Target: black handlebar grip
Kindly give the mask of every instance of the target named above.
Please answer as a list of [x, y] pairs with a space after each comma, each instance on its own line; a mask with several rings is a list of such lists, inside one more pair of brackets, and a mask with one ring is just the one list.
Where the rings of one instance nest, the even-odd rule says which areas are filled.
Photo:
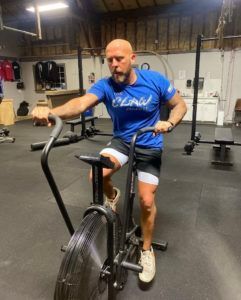
[[[138, 131], [138, 135], [143, 133], [150, 132], [154, 132], [155, 131], [155, 127], [153, 126], [151, 127], [147, 127], [143, 128]], [[172, 131], [174, 128], [174, 126], [170, 126], [167, 131], [168, 133]]]
[[63, 123], [61, 119], [58, 116], [50, 114], [48, 117], [48, 118], [50, 121], [54, 121], [55, 125], [55, 126], [50, 135], [50, 137], [54, 137], [52, 138], [57, 139], [61, 132], [63, 127]]

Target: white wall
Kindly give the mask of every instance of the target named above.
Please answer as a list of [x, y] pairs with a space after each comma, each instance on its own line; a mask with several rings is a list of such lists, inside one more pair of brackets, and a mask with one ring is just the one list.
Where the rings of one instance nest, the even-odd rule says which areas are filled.
[[[200, 77], [204, 77], [204, 89], [198, 94], [201, 96], [209, 96], [214, 93], [218, 94], [220, 101], [219, 109], [224, 109], [225, 115], [224, 122], [232, 122], [234, 108], [237, 98], [241, 98], [241, 93], [239, 88], [239, 84], [241, 76], [241, 50], [225, 52], [223, 57], [219, 51], [201, 53], [200, 68]], [[149, 54], [138, 54], [136, 61], [140, 68], [142, 63], [147, 62], [153, 70], [159, 71], [167, 75], [169, 79], [174, 81], [174, 85], [186, 96], [193, 96], [193, 88], [186, 88], [186, 80], [189, 79], [193, 80], [195, 68], [195, 53], [189, 53], [187, 54], [173, 54], [162, 56], [162, 57]], [[33, 66], [36, 62], [21, 62], [22, 76], [25, 85], [25, 90], [21, 91], [16, 91], [16, 83], [5, 83], [4, 87], [5, 93], [5, 97], [14, 99], [15, 111], [23, 99], [30, 103], [30, 111], [35, 105], [38, 99], [45, 99], [45, 93], [36, 93], [34, 89]], [[96, 58], [83, 58], [83, 74], [84, 88], [87, 89], [91, 86], [88, 81], [88, 75], [94, 71], [97, 80], [105, 76], [109, 76], [109, 71], [106, 62], [103, 65], [97, 56]], [[64, 63], [66, 68], [67, 90], [79, 89], [78, 76], [78, 65], [77, 58], [72, 59], [54, 60], [58, 63]], [[99, 105], [95, 110], [95, 115], [105, 117], [109, 117], [103, 105]]]

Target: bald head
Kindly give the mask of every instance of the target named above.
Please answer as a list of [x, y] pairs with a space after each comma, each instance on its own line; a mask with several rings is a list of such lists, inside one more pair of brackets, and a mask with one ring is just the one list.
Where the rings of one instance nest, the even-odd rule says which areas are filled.
[[112, 41], [107, 45], [106, 50], [107, 53], [110, 50], [119, 49], [124, 51], [130, 54], [134, 52], [133, 51], [131, 44], [126, 40], [122, 39], [116, 39]]
[[135, 55], [133, 52], [131, 44], [126, 40], [120, 39], [115, 39], [108, 44], [106, 48], [106, 56], [109, 68], [113, 78], [115, 82], [120, 83], [132, 83], [135, 81], [136, 77], [134, 70], [132, 69], [132, 65], [135, 61]]

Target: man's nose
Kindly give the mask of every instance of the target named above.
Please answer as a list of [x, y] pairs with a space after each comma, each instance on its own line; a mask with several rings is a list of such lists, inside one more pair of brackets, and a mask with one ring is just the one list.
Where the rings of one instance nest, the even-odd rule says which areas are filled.
[[112, 67], [117, 67], [118, 65], [118, 61], [115, 59], [113, 59], [112, 63]]

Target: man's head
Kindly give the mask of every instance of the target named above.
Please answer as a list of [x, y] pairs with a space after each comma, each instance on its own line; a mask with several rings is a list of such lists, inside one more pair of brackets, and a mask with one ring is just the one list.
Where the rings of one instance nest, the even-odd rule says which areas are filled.
[[127, 41], [122, 39], [115, 39], [108, 44], [106, 48], [106, 56], [109, 68], [112, 75], [113, 80], [118, 83], [132, 83], [135, 79], [135, 74], [132, 68], [132, 65], [135, 61], [135, 55], [133, 52], [131, 44]]

